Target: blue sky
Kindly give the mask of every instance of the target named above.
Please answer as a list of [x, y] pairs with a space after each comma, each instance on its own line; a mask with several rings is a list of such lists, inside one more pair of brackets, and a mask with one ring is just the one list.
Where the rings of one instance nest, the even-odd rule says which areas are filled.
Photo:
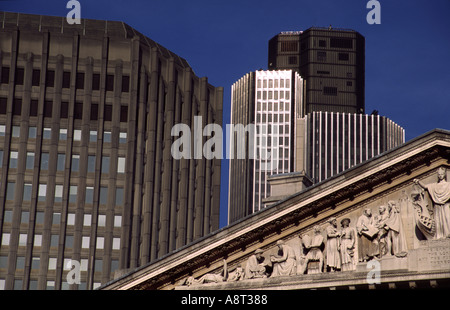
[[[81, 4], [81, 18], [87, 18], [123, 21], [188, 61], [196, 74], [201, 77], [206, 76], [211, 84], [224, 87], [224, 125], [229, 123], [230, 97], [231, 85], [246, 73], [259, 69], [267, 69], [268, 40], [281, 31], [304, 30], [312, 26], [329, 26], [354, 29], [364, 35], [366, 40], [366, 113], [371, 113], [375, 108], [382, 115], [390, 118], [405, 129], [407, 141], [435, 128], [450, 129], [450, 27], [448, 21], [450, 17], [450, 0], [412, 0], [408, 1], [392, 0], [379, 0], [381, 7], [381, 25], [369, 25], [366, 21], [366, 16], [370, 10], [366, 8], [367, 0], [239, 0], [108, 0], [78, 0]], [[0, 9], [7, 11], [60, 16], [67, 16], [66, 0], [0, 0]], [[221, 226], [226, 225], [228, 182], [228, 163], [225, 159], [222, 164], [221, 213]]]

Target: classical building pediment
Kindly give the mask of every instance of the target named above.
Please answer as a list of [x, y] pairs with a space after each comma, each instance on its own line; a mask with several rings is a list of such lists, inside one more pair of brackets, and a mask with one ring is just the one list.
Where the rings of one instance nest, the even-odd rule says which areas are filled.
[[335, 288], [339, 287], [358, 288], [434, 286], [448, 286], [450, 281], [450, 131], [434, 130], [407, 143], [316, 185], [312, 186], [238, 222], [213, 233], [150, 264], [127, 274], [105, 285], [102, 289], [281, 289]]

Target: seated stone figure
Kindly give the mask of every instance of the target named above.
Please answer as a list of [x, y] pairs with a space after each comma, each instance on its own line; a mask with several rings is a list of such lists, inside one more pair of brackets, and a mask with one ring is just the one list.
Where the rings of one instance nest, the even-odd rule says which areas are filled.
[[297, 270], [296, 269], [296, 256], [294, 251], [291, 247], [287, 245], [281, 240], [277, 241], [277, 245], [279, 249], [278, 255], [272, 255], [270, 259], [273, 264], [273, 269], [272, 273], [270, 277], [288, 276], [292, 275], [296, 275]]

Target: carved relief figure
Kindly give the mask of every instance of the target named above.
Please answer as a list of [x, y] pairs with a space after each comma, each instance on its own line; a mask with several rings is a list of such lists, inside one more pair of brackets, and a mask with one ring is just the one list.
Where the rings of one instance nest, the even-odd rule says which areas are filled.
[[388, 230], [385, 226], [385, 221], [388, 219], [389, 215], [387, 211], [386, 213], [386, 206], [380, 206], [379, 209], [379, 213], [375, 221], [375, 227], [379, 230], [378, 233], [378, 237], [377, 237], [379, 248], [378, 252], [380, 257], [386, 255], [388, 252], [388, 240], [387, 242]]
[[355, 237], [354, 230], [349, 227], [350, 222], [350, 218], [345, 218], [341, 220], [342, 229], [340, 239], [340, 247], [341, 259], [342, 271], [353, 270], [355, 266], [354, 261], [354, 255]]
[[278, 240], [277, 245], [279, 250], [277, 255], [272, 255], [270, 259], [273, 264], [273, 269], [272, 273], [270, 277], [286, 276], [295, 275], [296, 273], [296, 256], [294, 251], [291, 247], [287, 245], [282, 240]]
[[341, 268], [341, 260], [339, 251], [340, 243], [339, 245], [340, 237], [340, 232], [338, 231], [336, 218], [333, 217], [328, 220], [329, 224], [326, 228], [327, 239], [326, 246], [326, 251], [327, 265], [332, 273], [333, 272]]
[[244, 270], [239, 264], [231, 273], [228, 269], [226, 260], [223, 260], [224, 264], [222, 272], [218, 274], [214, 274], [210, 273], [204, 275], [198, 279], [191, 277], [188, 278], [185, 283], [187, 286], [203, 284], [208, 283], [218, 283], [227, 281], [230, 282], [238, 281], [244, 278]]
[[394, 255], [398, 257], [402, 257], [406, 255], [407, 251], [406, 242], [404, 237], [402, 224], [401, 219], [400, 211], [398, 207], [394, 201], [388, 201], [388, 211], [387, 216], [384, 216], [386, 213], [384, 208], [383, 216], [376, 226], [380, 229], [379, 233], [383, 238], [379, 241], [384, 245], [380, 250], [380, 255]]
[[442, 167], [437, 170], [438, 179], [436, 183], [432, 183], [427, 185], [423, 184], [420, 180], [416, 179], [415, 178], [414, 183], [427, 190], [433, 202], [435, 227], [435, 239], [450, 238], [450, 183], [447, 182], [446, 178], [447, 172], [445, 168]]
[[247, 262], [245, 270], [245, 279], [265, 278], [267, 277], [266, 268], [266, 263], [264, 263], [265, 258], [262, 255], [263, 251], [261, 249], [257, 249], [254, 253], [254, 254], [250, 256]]
[[[313, 232], [314, 234], [312, 238], [306, 235], [302, 238], [302, 242], [305, 249], [307, 251], [304, 268], [306, 269], [308, 274], [317, 273], [321, 273], [323, 270], [324, 258], [323, 253], [324, 239], [321, 233], [320, 227], [316, 225], [313, 228]], [[313, 267], [310, 263], [313, 262], [317, 262], [316, 266]], [[305, 270], [302, 270], [303, 274]]]
[[372, 211], [367, 207], [363, 212], [363, 213], [358, 219], [356, 225], [358, 236], [358, 256], [360, 262], [364, 262], [369, 260], [375, 257], [379, 253], [377, 238], [378, 233], [378, 229], [374, 225], [374, 218], [372, 215]]

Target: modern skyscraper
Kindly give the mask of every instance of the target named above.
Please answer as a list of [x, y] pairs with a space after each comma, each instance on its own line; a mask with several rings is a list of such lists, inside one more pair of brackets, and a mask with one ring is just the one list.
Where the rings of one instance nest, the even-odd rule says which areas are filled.
[[[223, 89], [210, 85], [206, 78], [197, 78], [187, 61], [121, 22], [82, 19], [80, 25], [68, 25], [65, 18], [1, 12], [0, 53], [0, 288], [7, 289], [91, 289], [112, 279], [116, 271], [137, 268], [219, 228], [220, 160], [192, 159], [175, 160], [171, 154], [172, 137], [171, 129], [174, 124], [183, 123], [193, 127], [195, 116], [202, 116], [203, 122], [221, 124]], [[80, 284], [68, 285], [67, 275], [76, 263], [80, 264]]]
[[[300, 116], [302, 109], [302, 100], [303, 80], [298, 73], [291, 70], [283, 70], [263, 71], [250, 72], [232, 85], [231, 112], [231, 124], [247, 126], [246, 137], [246, 143], [239, 139], [239, 131], [233, 131], [233, 145], [235, 153], [230, 161], [229, 198], [229, 223], [257, 211], [264, 207], [262, 200], [270, 195], [270, 189], [266, 181], [269, 175], [292, 172], [296, 168], [293, 160], [294, 146], [295, 119]], [[245, 159], [236, 159], [236, 152], [243, 143], [246, 148]]]
[[306, 118], [307, 142], [305, 146], [307, 156], [306, 171], [309, 177], [316, 182], [322, 181], [345, 170], [363, 162], [384, 152], [399, 146], [405, 142], [405, 132], [403, 128], [388, 118], [380, 115], [355, 114], [351, 113], [318, 112], [312, 112]]
[[304, 31], [283, 32], [273, 37], [269, 42], [268, 68], [274, 70], [282, 70], [289, 69], [296, 70], [307, 81], [304, 111], [305, 115], [314, 111], [349, 113], [364, 113], [365, 109], [364, 98], [365, 76], [365, 38], [354, 30], [331, 28], [312, 27]]
[[[261, 170], [262, 160], [238, 160], [234, 159], [230, 160], [229, 197], [229, 223], [233, 222], [261, 209], [280, 199], [271, 195], [270, 180], [279, 187], [285, 186], [288, 193], [291, 189], [297, 190], [322, 181], [362, 162], [404, 143], [405, 136], [404, 129], [386, 117], [364, 114], [364, 37], [355, 31], [351, 30], [312, 27], [304, 31], [282, 32], [269, 41], [269, 70], [247, 74], [232, 86], [231, 124], [265, 124], [268, 128], [271, 123], [278, 126], [279, 157], [278, 168], [268, 173]], [[274, 133], [259, 131], [254, 138], [255, 150], [265, 150], [261, 146], [263, 142], [269, 143], [267, 148], [273, 147]], [[279, 84], [275, 84], [276, 77], [282, 74], [291, 75], [290, 92], [282, 99]], [[284, 111], [280, 109], [280, 100], [286, 104]]]

